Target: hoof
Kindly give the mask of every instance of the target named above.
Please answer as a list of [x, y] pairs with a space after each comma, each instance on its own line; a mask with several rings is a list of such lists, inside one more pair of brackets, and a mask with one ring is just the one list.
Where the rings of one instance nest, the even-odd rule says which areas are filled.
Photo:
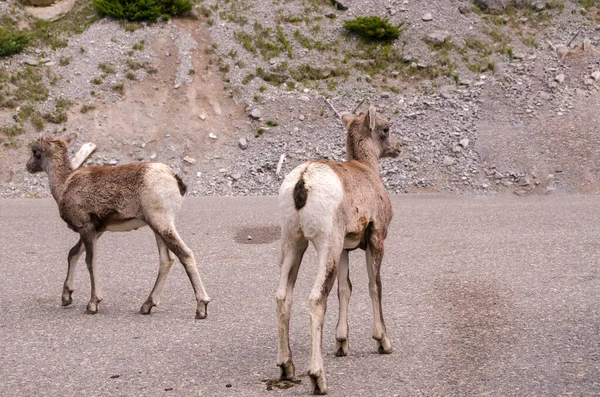
[[311, 384], [311, 390], [313, 395], [327, 395], [327, 389], [325, 377], [322, 371], [319, 371], [318, 374], [308, 373]]
[[381, 354], [390, 354], [394, 351], [393, 350], [390, 340], [389, 340], [386, 335], [382, 340], [378, 341], [378, 353]]
[[348, 341], [347, 340], [339, 341], [341, 340], [336, 340], [336, 356], [338, 357], [342, 357], [347, 356], [349, 349]]
[[277, 364], [280, 368], [280, 375], [279, 379], [282, 380], [293, 380], [293, 379], [295, 375], [295, 368], [293, 362], [290, 361], [288, 364]]
[[97, 314], [98, 310], [98, 304], [93, 302], [89, 302], [86, 308], [86, 313], [89, 314]]
[[72, 302], [72, 293], [75, 291], [63, 290], [63, 293], [61, 297], [61, 305], [64, 306], [69, 306]]
[[208, 301], [206, 302], [201, 302], [201, 303], [198, 307], [196, 314], [196, 319], [203, 319], [207, 318], [207, 306], [209, 302]]
[[156, 306], [156, 305], [150, 302], [145, 302], [142, 306], [139, 312], [140, 314], [144, 315], [148, 315], [150, 314], [153, 307]]

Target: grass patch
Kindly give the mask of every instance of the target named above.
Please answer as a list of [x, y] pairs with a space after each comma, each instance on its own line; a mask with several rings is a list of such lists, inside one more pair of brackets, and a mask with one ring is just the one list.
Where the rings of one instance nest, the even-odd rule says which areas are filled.
[[398, 38], [405, 22], [398, 25], [391, 25], [388, 19], [375, 16], [368, 16], [366, 17], [357, 17], [351, 20], [345, 21], [343, 25], [345, 29], [352, 33], [356, 34], [367, 41], [392, 41]]
[[38, 102], [47, 99], [49, 92], [44, 83], [42, 73], [40, 69], [35, 67], [27, 66], [26, 68], [14, 74], [10, 77], [10, 82], [18, 87], [14, 93], [14, 99], [21, 101], [25, 101]]
[[174, 16], [185, 14], [192, 9], [192, 2], [189, 0], [161, 0], [157, 1], [153, 0], [92, 0], [93, 5], [98, 9], [101, 14], [111, 16], [117, 19], [124, 19], [132, 22], [145, 21], [156, 22], [159, 18], [168, 19]]
[[80, 113], [85, 114], [91, 111], [96, 109], [97, 108], [93, 105], [84, 104], [80, 109]]
[[275, 69], [269, 71], [265, 71], [261, 68], [256, 68], [256, 75], [265, 81], [275, 86], [279, 86], [284, 83], [288, 79], [288, 75], [282, 71]]
[[30, 40], [28, 35], [24, 33], [18, 32], [11, 32], [4, 29], [0, 26], [0, 57], [7, 57], [22, 52], [29, 42]]
[[263, 59], [268, 60], [278, 56], [282, 53], [286, 53], [289, 58], [293, 58], [292, 47], [283, 29], [280, 25], [276, 26], [275, 30], [269, 27], [265, 29], [259, 22], [255, 22], [253, 26], [253, 34], [242, 30], [235, 32], [234, 37], [246, 50], [254, 54], [259, 53], [262, 55]]
[[106, 74], [114, 74], [115, 72], [113, 65], [104, 63], [100, 63], [98, 66], [98, 68]]
[[244, 76], [244, 78], [242, 80], [242, 84], [246, 85], [247, 84], [251, 82], [256, 76], [255, 74], [251, 73]]
[[346, 77], [350, 74], [346, 69], [342, 68], [321, 68], [313, 66], [310, 64], [301, 64], [297, 68], [290, 71], [291, 76], [297, 81], [300, 82], [307, 80], [323, 80], [335, 77], [343, 76]]
[[145, 41], [143, 40], [139, 41], [141, 42], [135, 43], [132, 47], [132, 49], [135, 51], [142, 51], [144, 49], [145, 45]]
[[111, 87], [112, 90], [122, 95], [124, 94], [124, 84], [123, 82], [119, 82]]
[[0, 126], [0, 134], [4, 135], [8, 137], [13, 137], [24, 134], [25, 132], [24, 128], [20, 125], [15, 123], [9, 126]]

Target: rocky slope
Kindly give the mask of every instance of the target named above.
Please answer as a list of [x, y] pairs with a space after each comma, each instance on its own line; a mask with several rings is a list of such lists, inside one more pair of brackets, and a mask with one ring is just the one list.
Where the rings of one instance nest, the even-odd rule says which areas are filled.
[[[132, 161], [163, 161], [183, 175], [193, 195], [253, 195], [276, 194], [281, 178], [300, 162], [317, 158], [344, 160], [344, 133], [335, 111], [353, 111], [360, 102], [375, 104], [383, 115], [392, 121], [394, 133], [406, 143], [406, 154], [400, 159], [382, 161], [382, 177], [391, 192], [527, 193], [598, 193], [600, 189], [599, 119], [600, 57], [594, 50], [600, 39], [596, 7], [583, 11], [578, 1], [533, 2], [487, 14], [470, 1], [390, 1], [346, 0], [347, 11], [338, 10], [325, 1], [256, 1], [222, 2], [207, 0], [197, 3], [194, 17], [133, 29], [106, 18], [94, 23], [84, 32], [68, 38], [68, 46], [54, 50], [40, 48], [0, 61], [2, 69], [13, 75], [27, 67], [39, 69], [48, 85], [49, 98], [34, 104], [40, 112], [51, 112], [63, 97], [73, 102], [62, 125], [44, 124], [44, 132], [78, 131], [81, 144], [91, 140], [99, 145], [87, 164], [117, 164]], [[26, 102], [16, 108], [0, 107], [0, 125], [22, 124], [26, 134], [4, 138], [4, 148], [0, 149], [0, 197], [44, 196], [48, 194], [46, 177], [24, 174], [28, 143], [38, 134], [30, 121], [17, 120]], [[379, 15], [404, 26], [400, 39], [388, 47], [371, 45], [345, 33], [342, 21], [364, 15]], [[17, 17], [21, 11], [17, 4], [0, 2], [0, 12]], [[576, 50], [559, 59], [556, 45], [566, 45], [579, 32], [570, 47]], [[575, 49], [587, 38], [585, 49]]]

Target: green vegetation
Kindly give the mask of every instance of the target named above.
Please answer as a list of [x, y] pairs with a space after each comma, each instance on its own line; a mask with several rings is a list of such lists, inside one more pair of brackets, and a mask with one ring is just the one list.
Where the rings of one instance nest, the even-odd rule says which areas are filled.
[[25, 131], [21, 125], [17, 124], [12, 124], [14, 125], [6, 126], [0, 126], [0, 134], [10, 137], [15, 137], [13, 136], [21, 135], [25, 133]]
[[277, 122], [272, 120], [268, 120], [266, 123], [267, 126], [272, 127], [278, 126], [278, 123]]
[[95, 7], [103, 14], [119, 19], [125, 19], [132, 22], [141, 21], [147, 21], [154, 22], [160, 18], [166, 19], [183, 14], [191, 10], [193, 3], [189, 0], [91, 0]]
[[114, 68], [111, 64], [101, 63], [98, 66], [98, 68], [104, 72], [106, 74], [113, 74], [115, 73], [115, 69]]
[[124, 84], [123, 82], [119, 82], [111, 87], [112, 90], [122, 95], [124, 94]]
[[283, 51], [287, 54], [289, 58], [293, 57], [291, 45], [286, 36], [282, 28], [279, 24], [274, 31], [272, 28], [264, 28], [259, 22], [255, 22], [253, 26], [253, 34], [242, 30], [238, 31], [234, 34], [235, 39], [248, 51], [254, 54], [259, 53], [263, 56], [263, 59], [268, 60], [280, 55]]
[[26, 47], [29, 42], [29, 35], [19, 32], [10, 32], [0, 27], [0, 57], [6, 57], [11, 55], [20, 53]]
[[80, 113], [85, 114], [95, 109], [95, 106], [93, 105], [84, 104], [80, 109]]
[[367, 17], [357, 17], [352, 20], [348, 20], [344, 22], [344, 28], [351, 32], [356, 34], [368, 41], [392, 41], [398, 38], [404, 23], [395, 26], [390, 24], [387, 18], [385, 19], [375, 16], [369, 16]]
[[600, 0], [578, 0], [578, 4], [582, 7], [586, 9], [593, 7], [600, 7]]

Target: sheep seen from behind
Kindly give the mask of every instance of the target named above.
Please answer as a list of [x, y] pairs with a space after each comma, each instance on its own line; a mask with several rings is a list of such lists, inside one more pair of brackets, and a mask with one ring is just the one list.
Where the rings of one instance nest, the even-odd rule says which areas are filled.
[[279, 342], [277, 364], [280, 368], [280, 379], [293, 379], [295, 372], [289, 341], [289, 328], [293, 289], [302, 259], [310, 240], [316, 248], [318, 259], [318, 273], [309, 298], [311, 337], [310, 361], [308, 372], [313, 394], [326, 394], [327, 390], [322, 357], [322, 334], [328, 294], [338, 276], [339, 318], [336, 330], [336, 356], [348, 355], [348, 332], [347, 313], [352, 287], [349, 276], [348, 251], [360, 248], [365, 250], [370, 295], [372, 302], [374, 319], [372, 336], [378, 343], [378, 353], [392, 353], [392, 346], [387, 334], [381, 307], [381, 284], [380, 269], [384, 252], [384, 242], [392, 216], [392, 208], [389, 195], [381, 179], [378, 160], [383, 157], [397, 157], [401, 151], [401, 143], [389, 132], [389, 123], [377, 113], [372, 105], [368, 111], [356, 117], [346, 114], [341, 117], [346, 129], [347, 162], [339, 162], [321, 160], [308, 162], [299, 166], [286, 176], [279, 190], [279, 201], [282, 231], [280, 264], [281, 272], [279, 287], [276, 294]]

